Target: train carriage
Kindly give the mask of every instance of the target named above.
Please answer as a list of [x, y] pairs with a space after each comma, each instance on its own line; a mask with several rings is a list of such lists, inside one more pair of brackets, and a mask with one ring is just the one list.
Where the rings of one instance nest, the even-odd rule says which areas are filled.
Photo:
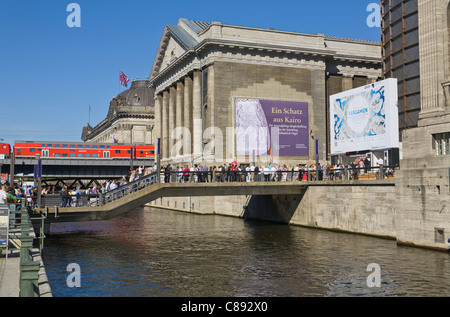
[[16, 141], [14, 145], [14, 152], [16, 157], [20, 158], [21, 157], [26, 158], [35, 157], [38, 153], [41, 158], [55, 158], [100, 159], [147, 159], [151, 160], [155, 158], [155, 147], [151, 145], [111, 144], [75, 143], [77, 142], [47, 142], [25, 141]]
[[11, 148], [9, 144], [5, 143], [0, 143], [0, 158], [4, 158], [9, 157], [11, 150]]

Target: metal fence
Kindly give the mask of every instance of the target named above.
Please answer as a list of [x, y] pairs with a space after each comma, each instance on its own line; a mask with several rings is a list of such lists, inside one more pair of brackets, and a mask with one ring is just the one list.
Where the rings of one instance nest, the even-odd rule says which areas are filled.
[[[33, 260], [34, 241], [38, 239], [39, 252], [42, 253], [44, 246], [44, 241], [45, 237], [44, 230], [44, 223], [45, 217], [42, 215], [38, 217], [31, 217], [26, 206], [26, 199], [22, 198], [19, 204], [6, 204], [0, 205], [0, 209], [8, 208], [9, 216], [8, 245], [6, 251], [6, 257], [10, 251], [19, 250], [20, 260], [19, 297], [39, 297], [39, 278], [40, 262]], [[33, 227], [32, 220], [40, 220], [39, 234], [37, 237]]]
[[270, 170], [264, 169], [259, 171], [237, 170], [230, 170], [224, 171], [220, 170], [192, 171], [177, 170], [154, 172], [150, 174], [142, 176], [131, 182], [120, 183], [117, 187], [108, 191], [95, 194], [63, 195], [58, 194], [46, 195], [42, 196], [42, 204], [46, 209], [56, 207], [80, 207], [99, 206], [104, 205], [147, 187], [155, 183], [187, 183], [242, 182], [291, 182], [314, 181], [320, 182], [324, 181], [363, 180], [376, 180], [395, 177], [395, 169], [390, 167], [356, 167], [345, 166], [338, 168], [321, 169], [279, 170]]
[[307, 168], [295, 170], [293, 169], [288, 170], [284, 169], [263, 169], [258, 171], [241, 169], [223, 171], [219, 170], [195, 171], [182, 171], [174, 170], [161, 172], [160, 183], [213, 182], [276, 182], [287, 181], [291, 182], [300, 181], [322, 181], [345, 180], [375, 180], [395, 177], [395, 169], [391, 167], [357, 167], [343, 166], [339, 168], [331, 168], [315, 169]]

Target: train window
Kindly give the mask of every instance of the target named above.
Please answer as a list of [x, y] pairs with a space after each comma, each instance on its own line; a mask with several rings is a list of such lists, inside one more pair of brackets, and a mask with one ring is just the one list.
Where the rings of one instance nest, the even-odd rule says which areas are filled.
[[61, 157], [60, 153], [56, 153], [55, 152], [54, 157]]
[[94, 148], [98, 149], [98, 145], [93, 145], [92, 148]]
[[83, 156], [84, 155], [80, 153], [78, 154], [77, 155], [78, 158], [82, 158]]
[[83, 145], [78, 144], [77, 147], [78, 148], [83, 148]]
[[70, 157], [74, 158], [75, 156], [76, 158], [76, 153], [70, 153]]
[[36, 152], [36, 149], [34, 148], [30, 148], [30, 152]]
[[72, 144], [71, 143], [70, 148], [76, 148], [76, 145], [74, 144]]
[[89, 154], [85, 154], [85, 158], [90, 158], [92, 156]]
[[63, 152], [62, 157], [68, 157], [68, 153], [64, 153]]
[[54, 146], [51, 144], [47, 144], [47, 146], [45, 147], [51, 148]]
[[144, 151], [142, 150], [140, 150], [140, 154], [143, 155], [144, 153]]
[[121, 150], [115, 150], [116, 155], [117, 154], [120, 154], [121, 152]]
[[100, 145], [100, 149], [105, 149], [105, 146], [104, 145]]
[[68, 145], [66, 144], [64, 144], [63, 143], [62, 148], [68, 148]]
[[2, 145], [2, 148], [5, 149], [7, 148], [6, 145]]
[[98, 158], [98, 154], [92, 154], [93, 159], [94, 158]]
[[42, 147], [46, 147], [46, 145], [45, 144], [41, 144]]
[[131, 150], [127, 150], [127, 154], [131, 154]]
[[110, 148], [109, 144], [108, 146], [106, 146], [107, 149], [111, 149]]
[[150, 150], [150, 154], [154, 155], [155, 153], [155, 151], [154, 150]]
[[60, 144], [55, 144], [55, 148], [60, 148], [61, 147]]

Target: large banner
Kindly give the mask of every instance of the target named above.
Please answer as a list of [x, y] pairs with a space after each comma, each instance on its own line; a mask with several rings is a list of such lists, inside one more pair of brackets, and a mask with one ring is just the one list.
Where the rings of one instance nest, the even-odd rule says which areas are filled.
[[281, 157], [292, 156], [309, 156], [309, 129], [308, 102], [279, 101], [235, 98], [236, 114], [236, 150], [238, 156], [251, 156], [253, 153], [259, 156], [276, 154]]
[[398, 110], [398, 104], [397, 79], [388, 79], [373, 84], [343, 92], [330, 97], [330, 132], [331, 154], [334, 155], [360, 151], [370, 151], [390, 149], [399, 147]]

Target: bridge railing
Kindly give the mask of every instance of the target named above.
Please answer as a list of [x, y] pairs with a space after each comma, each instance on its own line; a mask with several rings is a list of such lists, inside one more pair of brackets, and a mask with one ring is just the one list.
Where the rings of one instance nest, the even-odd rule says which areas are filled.
[[318, 170], [314, 169], [286, 170], [273, 170], [263, 169], [259, 171], [236, 170], [232, 171], [231, 170], [223, 171], [219, 170], [197, 171], [180, 171], [176, 170], [161, 172], [161, 183], [178, 183], [215, 182], [265, 182], [288, 181], [292, 182], [297, 181], [320, 181], [343, 180], [374, 180], [388, 178], [394, 178], [396, 169], [393, 167], [384, 167], [380, 166], [374, 167], [350, 167], [344, 166], [339, 168], [325, 168]]
[[216, 182], [281, 182], [285, 181], [290, 182], [313, 181], [356, 180], [374, 180], [395, 177], [395, 169], [392, 167], [345, 167], [318, 170], [312, 169], [290, 170], [274, 170], [248, 171], [244, 170], [226, 171], [213, 170], [203, 171], [180, 171], [176, 170], [166, 171], [161, 171], [159, 182], [157, 172], [142, 176], [135, 180], [121, 185], [104, 193], [93, 194], [89, 195], [84, 194], [80, 195], [67, 195], [63, 197], [58, 195], [45, 195], [44, 199], [52, 199], [56, 200], [51, 204], [46, 204], [46, 206], [59, 206], [58, 201], [59, 199], [62, 207], [74, 207], [101, 206], [122, 198], [132, 193], [143, 189], [156, 183], [193, 183]]
[[107, 193], [100, 193], [99, 196], [98, 205], [103, 205], [124, 197], [134, 192], [138, 191], [147, 187], [157, 182], [157, 173], [153, 171], [153, 173], [143, 176], [131, 182], [121, 185], [116, 188], [106, 192]]

